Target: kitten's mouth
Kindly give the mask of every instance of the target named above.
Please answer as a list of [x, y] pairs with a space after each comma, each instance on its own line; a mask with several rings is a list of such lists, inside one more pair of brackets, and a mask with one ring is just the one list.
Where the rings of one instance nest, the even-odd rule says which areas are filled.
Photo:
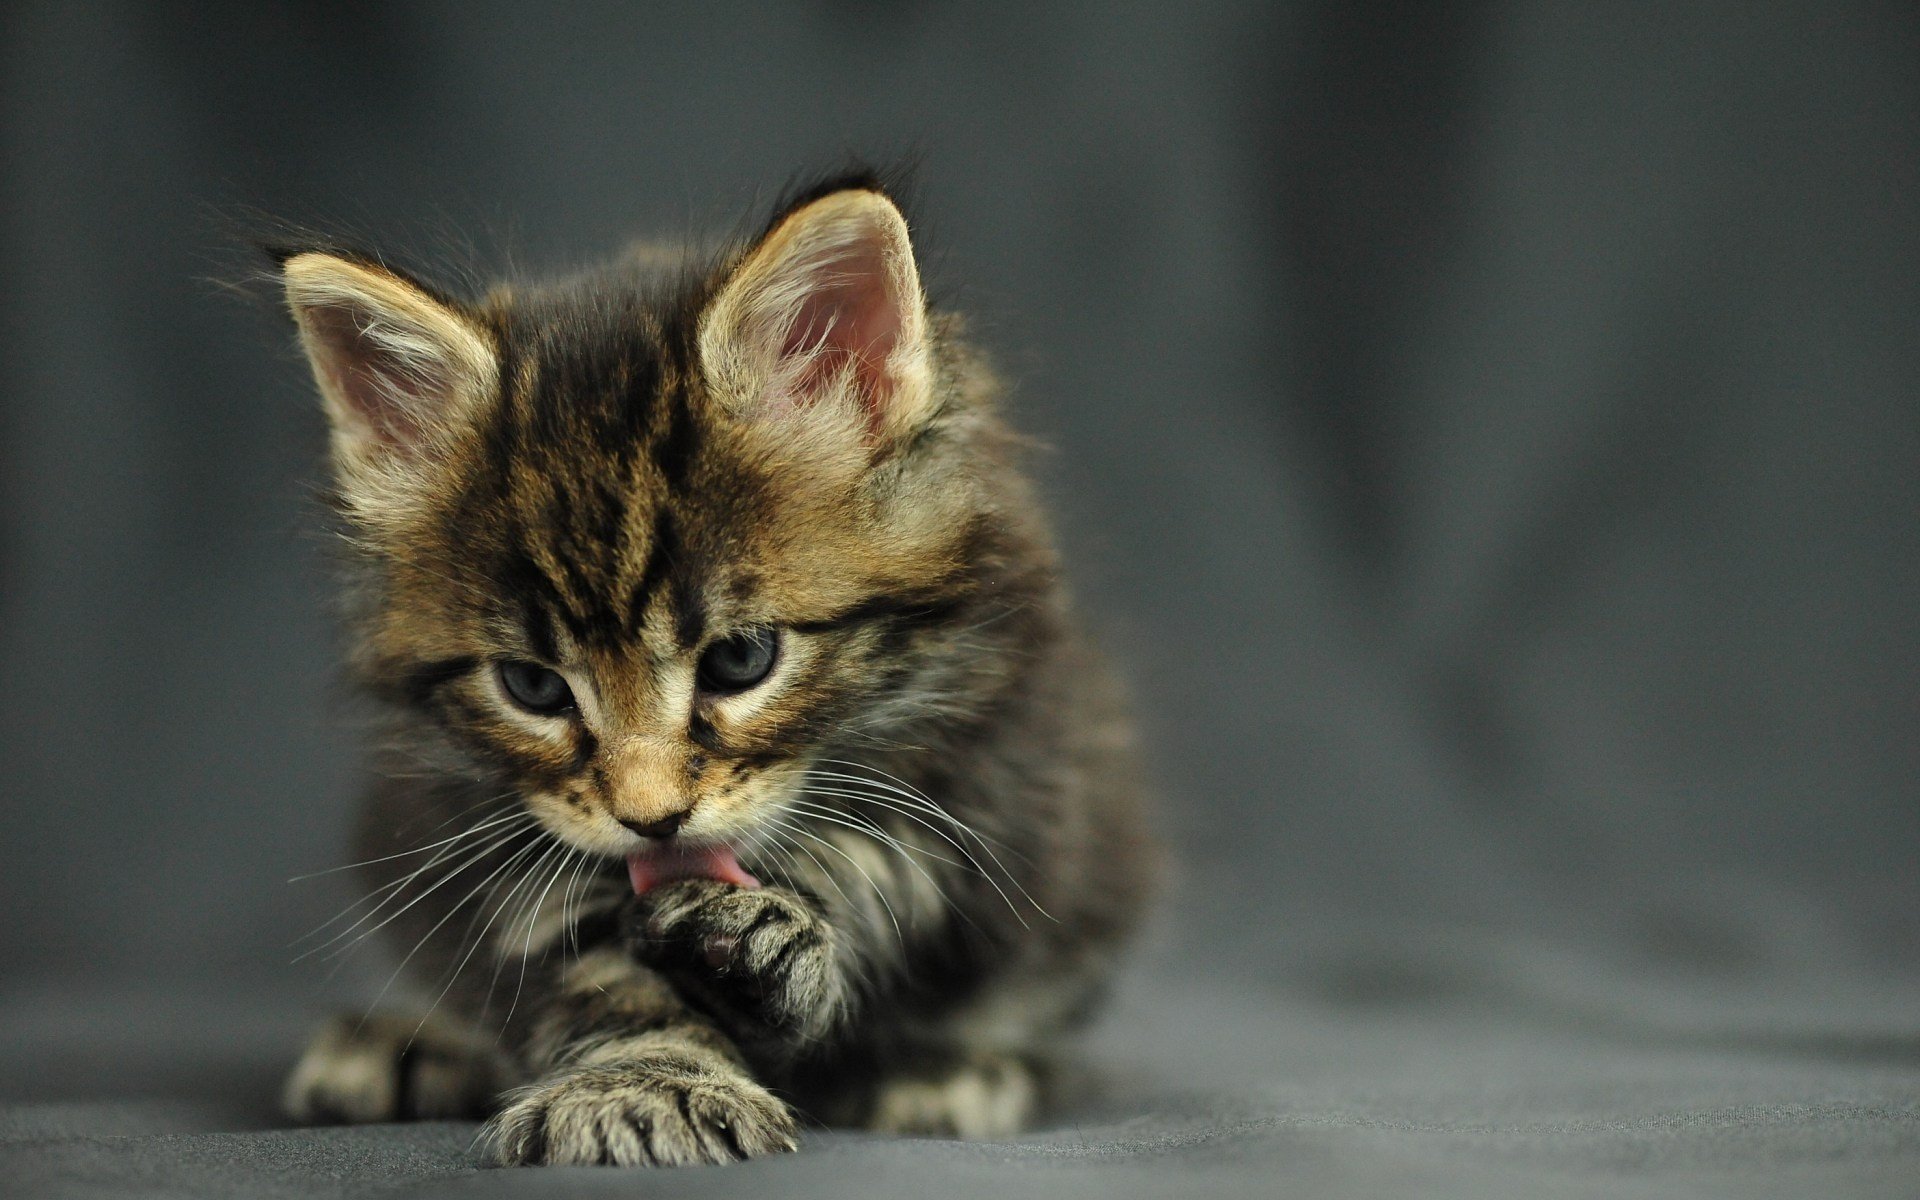
[[721, 843], [683, 843], [677, 838], [627, 855], [627, 861], [631, 885], [636, 896], [644, 896], [650, 891], [665, 884], [687, 879], [705, 878], [749, 889], [761, 887], [760, 881], [741, 867], [731, 847]]

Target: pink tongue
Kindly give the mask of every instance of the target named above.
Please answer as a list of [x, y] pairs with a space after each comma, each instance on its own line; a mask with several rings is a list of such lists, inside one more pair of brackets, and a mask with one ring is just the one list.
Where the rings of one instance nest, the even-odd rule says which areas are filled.
[[740, 866], [732, 850], [721, 843], [688, 846], [672, 843], [666, 847], [637, 852], [627, 857], [630, 879], [635, 896], [645, 896], [651, 889], [682, 879], [707, 878], [749, 889], [761, 887], [760, 882]]

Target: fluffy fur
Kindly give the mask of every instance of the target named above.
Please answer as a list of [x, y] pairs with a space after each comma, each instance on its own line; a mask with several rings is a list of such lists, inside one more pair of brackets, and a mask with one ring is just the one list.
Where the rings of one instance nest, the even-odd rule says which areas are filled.
[[[288, 1105], [300, 1118], [364, 1120], [485, 1113], [500, 1162], [662, 1164], [722, 1161], [791, 1148], [799, 1120], [984, 1138], [1014, 1132], [1045, 1099], [1049, 1057], [1097, 997], [1154, 881], [1126, 720], [1107, 676], [1074, 627], [1045, 528], [994, 400], [996, 384], [950, 315], [927, 309], [904, 216], [871, 179], [816, 187], [778, 211], [759, 238], [713, 262], [663, 272], [635, 257], [588, 277], [457, 300], [366, 257], [296, 245], [278, 253], [289, 303], [331, 419], [338, 504], [351, 542], [352, 674], [381, 714], [358, 840], [368, 898], [334, 929], [336, 950], [377, 929], [392, 938], [420, 1008], [327, 1026], [289, 1082]], [[665, 846], [725, 847], [764, 887], [690, 877], [635, 895], [623, 859]], [[744, 689], [714, 688], [702, 665], [715, 646], [755, 629], [778, 641], [767, 678]], [[558, 673], [570, 706], [531, 711], [503, 681], [502, 662]]]

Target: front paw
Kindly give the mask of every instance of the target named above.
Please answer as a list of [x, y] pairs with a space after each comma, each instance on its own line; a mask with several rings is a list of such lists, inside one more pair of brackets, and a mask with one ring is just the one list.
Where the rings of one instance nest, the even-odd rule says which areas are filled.
[[518, 1093], [488, 1126], [496, 1160], [502, 1165], [682, 1166], [723, 1163], [795, 1149], [793, 1114], [765, 1089], [738, 1071], [664, 1053], [649, 1059], [577, 1069]]
[[695, 1001], [703, 1002], [740, 1037], [757, 1042], [769, 1037], [788, 1043], [815, 1040], [825, 1035], [842, 1015], [848, 1000], [847, 980], [836, 958], [834, 930], [799, 897], [777, 888], [745, 889], [709, 880], [689, 880], [660, 889], [654, 895], [633, 941], [639, 957], [676, 979]]
[[352, 1123], [473, 1116], [485, 1112], [507, 1075], [497, 1049], [473, 1032], [446, 1021], [413, 1018], [393, 1013], [376, 1013], [360, 1017], [342, 1016], [327, 1021], [317, 1032], [286, 1085], [282, 1105], [290, 1116], [305, 1123]]

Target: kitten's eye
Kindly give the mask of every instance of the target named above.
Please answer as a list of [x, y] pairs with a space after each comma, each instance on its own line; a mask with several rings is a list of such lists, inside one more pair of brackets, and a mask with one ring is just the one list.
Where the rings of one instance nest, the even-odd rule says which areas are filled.
[[762, 627], [743, 631], [709, 645], [702, 655], [697, 668], [698, 683], [703, 690], [716, 693], [740, 692], [755, 686], [768, 676], [778, 657], [779, 640], [777, 630]]
[[556, 715], [574, 708], [575, 701], [569, 685], [557, 672], [533, 663], [521, 661], [506, 661], [499, 664], [497, 670], [502, 688], [515, 703], [530, 712], [541, 715]]

